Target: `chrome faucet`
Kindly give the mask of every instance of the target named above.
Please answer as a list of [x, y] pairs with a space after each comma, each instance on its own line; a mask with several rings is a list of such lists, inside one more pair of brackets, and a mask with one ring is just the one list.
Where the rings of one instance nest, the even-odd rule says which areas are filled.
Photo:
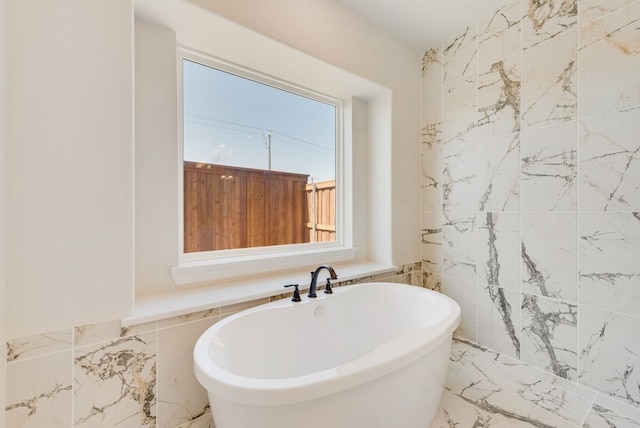
[[323, 269], [327, 269], [330, 275], [330, 279], [328, 278], [327, 277], [327, 282], [324, 293], [328, 294], [332, 293], [331, 287], [330, 280], [331, 279], [337, 279], [338, 277], [333, 268], [328, 265], [320, 265], [315, 271], [311, 272], [311, 279], [310, 288], [308, 296], [310, 298], [314, 298], [318, 296], [316, 292], [317, 288], [317, 281], [319, 273]]

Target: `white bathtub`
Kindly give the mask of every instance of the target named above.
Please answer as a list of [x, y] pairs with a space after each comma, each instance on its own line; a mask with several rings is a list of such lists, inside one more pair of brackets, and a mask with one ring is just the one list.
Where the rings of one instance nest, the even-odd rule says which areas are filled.
[[199, 338], [194, 349], [194, 366], [196, 378], [206, 388], [217, 428], [427, 428], [437, 410], [447, 371], [452, 335], [460, 320], [460, 308], [454, 301], [444, 295], [418, 287], [391, 283], [368, 283], [336, 288], [331, 296], [320, 293], [316, 299], [303, 298], [302, 302], [294, 303], [288, 299], [270, 303], [241, 312], [216, 323]]

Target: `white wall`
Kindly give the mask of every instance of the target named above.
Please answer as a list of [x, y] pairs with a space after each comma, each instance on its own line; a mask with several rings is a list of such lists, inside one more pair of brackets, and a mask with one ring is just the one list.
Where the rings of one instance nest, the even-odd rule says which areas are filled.
[[177, 120], [178, 116], [176, 54], [176, 35], [174, 31], [135, 20], [135, 117], [135, 122], [136, 242], [135, 284], [137, 293], [143, 294], [157, 289], [161, 286], [168, 288], [173, 287], [169, 268], [178, 265], [178, 203], [178, 177]]
[[7, 268], [8, 338], [65, 328], [79, 324], [123, 317], [131, 312], [133, 301], [133, 4], [127, 0], [56, 0], [9, 1], [7, 13], [9, 40], [8, 53], [11, 59], [8, 70], [9, 96], [8, 139], [8, 249]]
[[[7, 61], [6, 42], [6, 31], [7, 25], [6, 16], [7, 0], [0, 0], [0, 355], [6, 355], [6, 232], [5, 223], [6, 201], [6, 160], [5, 156], [7, 144], [7, 98], [6, 93], [7, 89], [6, 74]], [[4, 418], [6, 383], [6, 358], [0, 358], [0, 426], [4, 426]]]
[[[420, 234], [420, 159], [418, 146], [420, 123], [420, 53], [388, 36], [333, 0], [272, 0], [268, 2], [258, 2], [251, 0], [239, 0], [223, 2], [214, 2], [203, 0], [189, 0], [192, 2], [272, 38], [341, 68], [392, 89], [392, 122], [390, 131], [393, 144], [390, 155], [392, 180], [389, 211], [392, 227], [387, 238], [391, 243], [390, 249], [393, 263], [408, 263], [420, 259], [420, 240], [415, 238]], [[379, 235], [379, 231], [374, 231], [373, 235]]]

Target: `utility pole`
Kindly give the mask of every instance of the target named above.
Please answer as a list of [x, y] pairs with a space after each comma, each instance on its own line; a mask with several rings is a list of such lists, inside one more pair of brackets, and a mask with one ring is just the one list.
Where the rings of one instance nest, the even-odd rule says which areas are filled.
[[267, 148], [268, 154], [268, 170], [271, 170], [271, 137], [272, 133], [270, 132], [268, 132], [264, 135], [265, 139], [265, 144]]

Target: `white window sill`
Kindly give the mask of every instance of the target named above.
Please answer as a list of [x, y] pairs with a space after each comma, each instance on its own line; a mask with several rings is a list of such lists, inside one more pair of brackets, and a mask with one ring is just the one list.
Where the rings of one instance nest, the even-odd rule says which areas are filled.
[[255, 275], [262, 277], [273, 273], [291, 270], [291, 266], [311, 266], [326, 263], [344, 263], [354, 259], [357, 254], [356, 248], [334, 247], [323, 247], [285, 252], [269, 252], [257, 255], [252, 253], [221, 257], [213, 259], [193, 260], [188, 257], [177, 266], [171, 269], [171, 274], [174, 282], [177, 286], [209, 284], [227, 280], [234, 281], [239, 278]]
[[[183, 315], [213, 308], [221, 307], [287, 293], [293, 290], [283, 288], [285, 284], [299, 284], [301, 290], [308, 288], [310, 281], [310, 273], [306, 271], [300, 272], [274, 273], [248, 279], [231, 281], [208, 287], [178, 290], [174, 293], [136, 297], [134, 313], [122, 320], [122, 326], [128, 326]], [[332, 265], [338, 275], [339, 281], [354, 279], [366, 276], [392, 272], [396, 267], [391, 265], [364, 261]]]

